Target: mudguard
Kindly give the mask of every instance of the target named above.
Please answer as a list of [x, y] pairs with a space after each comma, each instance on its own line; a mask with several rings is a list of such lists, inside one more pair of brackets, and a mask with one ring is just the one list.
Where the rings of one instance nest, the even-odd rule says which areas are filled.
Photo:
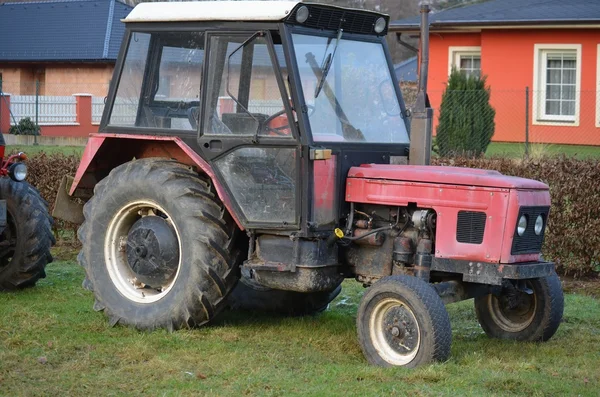
[[[240, 229], [244, 230], [230, 198], [223, 186], [219, 183], [211, 166], [203, 159], [179, 137], [171, 136], [96, 133], [91, 134], [82, 156], [80, 165], [69, 187], [69, 179], [64, 179], [57, 195], [57, 200], [53, 214], [56, 218], [80, 222], [84, 219], [80, 215], [82, 208], [63, 201], [78, 198], [86, 200], [92, 196], [94, 186], [114, 168], [135, 158], [161, 157], [173, 159], [185, 164], [195, 167], [211, 179], [219, 197]], [[78, 212], [75, 216], [74, 212]]]

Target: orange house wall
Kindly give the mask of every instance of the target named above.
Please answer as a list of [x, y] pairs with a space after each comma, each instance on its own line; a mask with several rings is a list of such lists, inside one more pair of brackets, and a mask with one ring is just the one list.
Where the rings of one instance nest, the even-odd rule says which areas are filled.
[[[492, 90], [491, 103], [496, 111], [494, 141], [522, 142], [525, 138], [525, 86], [530, 88], [529, 113], [529, 133], [531, 142], [600, 145], [600, 128], [596, 127], [597, 55], [597, 46], [600, 42], [599, 30], [563, 30], [542, 29], [538, 30], [485, 30], [480, 33], [432, 33], [430, 40], [430, 63], [428, 87], [430, 100], [434, 108], [438, 110], [448, 77], [449, 46], [481, 46], [482, 74], [487, 76], [487, 81]], [[532, 123], [533, 115], [534, 44], [582, 44], [580, 112], [579, 126], [560, 126], [536, 125]], [[439, 112], [435, 112], [436, 124]]]

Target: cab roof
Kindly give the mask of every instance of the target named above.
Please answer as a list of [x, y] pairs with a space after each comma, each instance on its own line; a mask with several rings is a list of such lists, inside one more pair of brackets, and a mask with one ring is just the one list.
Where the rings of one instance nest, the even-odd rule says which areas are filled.
[[300, 1], [295, 0], [291, 1], [212, 1], [190, 2], [156, 2], [142, 3], [136, 6], [123, 21], [127, 23], [136, 22], [175, 22], [208, 21], [280, 21], [286, 18]]

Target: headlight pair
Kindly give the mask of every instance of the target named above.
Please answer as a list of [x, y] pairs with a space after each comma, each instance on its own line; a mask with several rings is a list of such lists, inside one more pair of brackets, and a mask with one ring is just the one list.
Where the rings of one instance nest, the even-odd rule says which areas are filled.
[[[517, 233], [519, 236], [523, 236], [527, 228], [528, 223], [528, 219], [527, 215], [522, 215], [519, 219], [517, 227]], [[544, 225], [544, 218], [542, 214], [539, 214], [535, 220], [534, 229], [534, 233], [539, 236], [542, 233]]]

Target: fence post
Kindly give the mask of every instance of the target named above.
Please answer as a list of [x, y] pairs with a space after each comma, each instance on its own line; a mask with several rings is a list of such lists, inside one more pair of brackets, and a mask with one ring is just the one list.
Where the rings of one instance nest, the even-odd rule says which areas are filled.
[[8, 134], [10, 130], [11, 125], [10, 102], [10, 95], [0, 91], [0, 133], [4, 134]]
[[527, 86], [525, 90], [525, 157], [528, 158], [529, 156], [529, 87]]
[[[38, 119], [39, 119], [39, 81], [37, 78], [35, 81], [35, 122], [36, 128], [40, 131]], [[36, 146], [38, 145], [37, 138], [37, 134], [34, 134], [34, 141], [33, 145]]]
[[78, 130], [81, 131], [79, 136], [86, 136], [90, 133], [95, 132], [96, 128], [92, 124], [92, 95], [87, 93], [76, 93], [72, 95], [76, 98], [76, 123], [78, 123]]

